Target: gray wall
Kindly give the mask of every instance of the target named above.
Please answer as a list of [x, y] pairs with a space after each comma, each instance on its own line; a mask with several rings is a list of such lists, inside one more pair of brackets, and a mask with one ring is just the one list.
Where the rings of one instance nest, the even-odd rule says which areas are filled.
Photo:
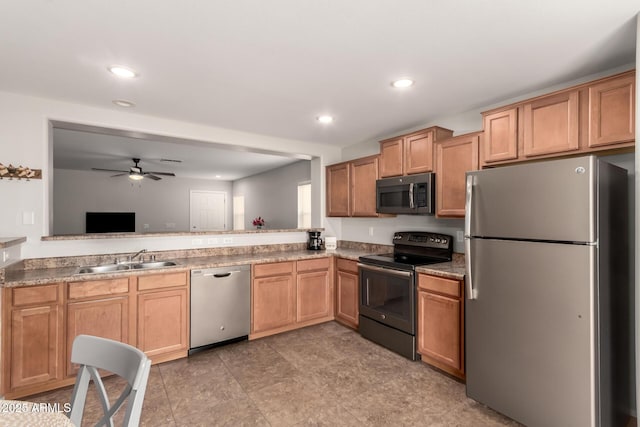
[[292, 229], [297, 228], [297, 188], [298, 184], [310, 181], [311, 161], [303, 160], [287, 166], [239, 180], [233, 182], [233, 196], [244, 196], [245, 202], [245, 229], [253, 229], [252, 220], [259, 216], [265, 219], [267, 229]]
[[[53, 234], [82, 234], [85, 230], [85, 211], [136, 211], [136, 232], [189, 231], [189, 216], [190, 190], [222, 191], [227, 193], [227, 229], [231, 229], [232, 221], [231, 182], [173, 177], [167, 177], [158, 182], [148, 179], [136, 182], [130, 180], [125, 176], [111, 178], [109, 173], [58, 169], [54, 169]], [[150, 228], [144, 229], [143, 224], [148, 224]]]

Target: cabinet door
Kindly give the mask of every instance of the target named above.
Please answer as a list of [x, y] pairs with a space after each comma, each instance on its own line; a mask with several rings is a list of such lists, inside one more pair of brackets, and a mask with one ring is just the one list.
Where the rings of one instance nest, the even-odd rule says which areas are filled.
[[517, 159], [518, 155], [518, 129], [517, 124], [518, 114], [518, 108], [512, 108], [507, 110], [485, 115], [483, 119], [484, 139], [483, 147], [484, 145], [483, 159], [484, 163], [488, 163], [500, 161], [513, 160]]
[[378, 178], [378, 156], [372, 156], [351, 162], [351, 216], [372, 217], [377, 216], [376, 209], [376, 181]]
[[589, 87], [589, 134], [588, 143], [589, 147], [597, 147], [635, 141], [635, 75], [627, 75], [622, 77], [593, 85]]
[[295, 282], [292, 274], [264, 278], [254, 279], [252, 289], [252, 333], [257, 333], [291, 325], [295, 322], [296, 316], [295, 305], [296, 301]]
[[350, 173], [350, 168], [348, 162], [326, 167], [326, 178], [327, 216], [345, 217], [350, 215]]
[[188, 350], [188, 310], [187, 288], [143, 293], [138, 295], [138, 311], [137, 346], [150, 357], [172, 352]]
[[435, 143], [436, 149], [436, 213], [438, 217], [465, 217], [465, 197], [466, 193], [465, 172], [479, 169], [479, 142], [480, 136], [476, 134], [470, 134]]
[[383, 178], [403, 175], [404, 171], [403, 162], [404, 153], [403, 146], [403, 137], [400, 137], [380, 142], [380, 177]]
[[461, 300], [430, 293], [420, 290], [418, 294], [418, 352], [422, 355], [437, 361], [456, 370], [462, 371], [461, 324]]
[[404, 174], [413, 174], [433, 171], [433, 131], [427, 131], [407, 136], [404, 140]]
[[129, 296], [121, 296], [105, 299], [68, 303], [67, 308], [67, 320], [66, 337], [67, 357], [66, 376], [76, 375], [78, 369], [77, 365], [72, 365], [71, 360], [72, 345], [75, 337], [81, 334], [93, 335], [122, 342], [129, 343]]
[[546, 97], [524, 104], [524, 153], [526, 157], [530, 157], [575, 151], [579, 149], [579, 127], [578, 90], [568, 92]]
[[62, 378], [62, 310], [57, 304], [44, 306], [16, 309], [11, 312], [10, 339], [11, 348], [10, 353], [10, 389], [26, 386], [39, 384]]
[[358, 327], [359, 301], [359, 278], [357, 273], [342, 270], [338, 270], [336, 276], [336, 318], [341, 321], [354, 328]]
[[297, 274], [297, 282], [296, 321], [300, 323], [316, 319], [326, 318], [330, 318], [333, 312], [333, 306], [332, 301], [333, 297], [330, 279], [329, 270], [299, 273]]

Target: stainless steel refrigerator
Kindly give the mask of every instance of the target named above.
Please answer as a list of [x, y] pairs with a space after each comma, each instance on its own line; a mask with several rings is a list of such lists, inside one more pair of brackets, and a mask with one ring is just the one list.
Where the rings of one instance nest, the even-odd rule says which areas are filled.
[[632, 325], [628, 268], [627, 193], [627, 170], [606, 163], [593, 155], [468, 172], [465, 226], [466, 279], [465, 302], [466, 387], [468, 396], [530, 427], [611, 426], [619, 425], [629, 402], [629, 329]]

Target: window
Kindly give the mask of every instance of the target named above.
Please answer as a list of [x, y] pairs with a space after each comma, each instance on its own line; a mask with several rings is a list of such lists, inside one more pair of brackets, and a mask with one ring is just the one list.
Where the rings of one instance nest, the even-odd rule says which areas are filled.
[[245, 228], [244, 220], [245, 212], [244, 200], [244, 196], [233, 196], [233, 230], [244, 230]]
[[298, 185], [298, 228], [311, 228], [311, 183], [303, 183]]

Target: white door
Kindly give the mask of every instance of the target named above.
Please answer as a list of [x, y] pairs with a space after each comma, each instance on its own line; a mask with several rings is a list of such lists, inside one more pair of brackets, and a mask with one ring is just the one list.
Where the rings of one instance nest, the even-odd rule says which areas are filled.
[[206, 231], [225, 230], [226, 204], [226, 192], [192, 190], [190, 193], [190, 231]]

